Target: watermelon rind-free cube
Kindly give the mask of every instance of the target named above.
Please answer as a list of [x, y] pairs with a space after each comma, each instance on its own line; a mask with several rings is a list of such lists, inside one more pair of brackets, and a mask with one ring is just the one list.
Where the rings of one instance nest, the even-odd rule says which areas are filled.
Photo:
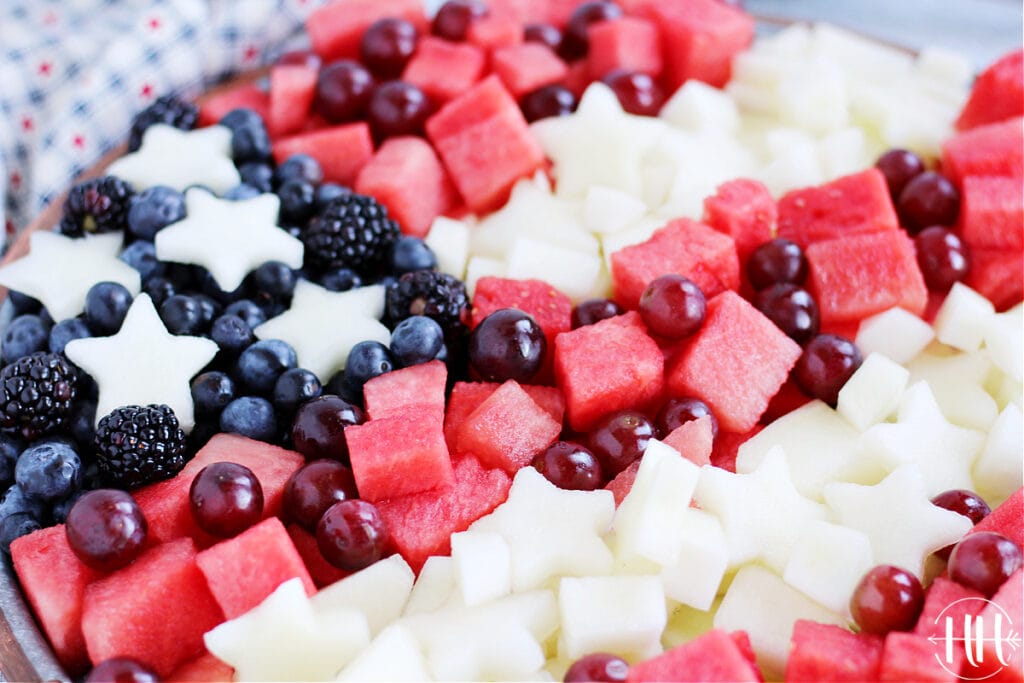
[[491, 68], [498, 76], [512, 95], [517, 98], [540, 87], [556, 83], [568, 74], [568, 66], [548, 46], [532, 42], [498, 48], [491, 53]]
[[957, 227], [963, 240], [972, 248], [1002, 249], [1020, 256], [1024, 251], [1024, 181], [1019, 178], [992, 176], [970, 176], [963, 179], [960, 195], [961, 201]]
[[741, 178], [729, 181], [717, 187], [715, 194], [705, 198], [703, 222], [716, 230], [732, 237], [735, 243], [742, 273], [749, 255], [758, 247], [771, 239], [774, 234], [777, 220], [777, 204], [767, 187], [759, 181]]
[[975, 248], [970, 251], [971, 268], [964, 283], [989, 300], [998, 312], [1004, 311], [1024, 300], [1024, 271], [1021, 267], [1021, 254], [1000, 248]]
[[[973, 666], [970, 661], [964, 661], [960, 673], [962, 678], [968, 680], [977, 680], [1012, 681], [1019, 683], [1024, 680], [1024, 651], [1019, 647], [1013, 647], [1005, 642], [998, 644], [991, 638], [982, 642], [983, 650], [981, 661], [976, 660]], [[978, 615], [976, 628], [988, 629], [986, 635], [992, 634], [999, 620], [1002, 625], [1001, 634], [1007, 634], [1007, 631], [1019, 632], [1019, 625], [1024, 622], [1024, 569], [1018, 569], [999, 589], [990, 600], [983, 603], [984, 607]]]
[[637, 17], [624, 16], [613, 20], [594, 22], [587, 27], [588, 48], [586, 57], [587, 65], [591, 78], [598, 80], [616, 70], [622, 70], [644, 73], [657, 80], [662, 74], [663, 65], [658, 29], [653, 22]]
[[378, 20], [389, 17], [405, 19], [414, 25], [422, 35], [428, 27], [422, 0], [339, 0], [325, 4], [308, 15], [305, 26], [313, 49], [325, 63], [343, 58], [358, 58], [361, 39], [367, 28]]
[[234, 671], [232, 667], [207, 651], [199, 656], [181, 665], [166, 680], [178, 683], [213, 683], [233, 680]]
[[321, 129], [278, 139], [273, 142], [272, 150], [275, 161], [279, 164], [294, 154], [306, 154], [316, 159], [324, 173], [324, 181], [350, 186], [354, 184], [360, 171], [369, 161], [373, 155], [374, 148], [369, 126], [366, 122], [356, 122]]
[[[456, 382], [452, 389], [445, 415], [444, 432], [450, 451], [455, 452], [457, 434], [462, 424], [470, 414], [499, 388], [502, 384], [483, 382]], [[561, 424], [566, 410], [566, 402], [561, 390], [556, 387], [536, 385], [521, 385], [522, 389], [533, 399], [536, 404], [548, 412], [553, 420]]]
[[982, 125], [960, 133], [945, 140], [942, 145], [941, 167], [943, 174], [959, 188], [964, 178], [971, 176], [1001, 176], [1019, 178], [1024, 174], [1024, 117], [1017, 117], [1001, 122]]
[[486, 55], [479, 47], [464, 43], [455, 43], [431, 36], [425, 36], [419, 40], [415, 53], [407, 64], [402, 75], [402, 80], [417, 86], [438, 106], [465, 92], [486, 75], [487, 59]]
[[318, 76], [318, 69], [303, 65], [276, 65], [270, 71], [270, 107], [267, 128], [272, 136], [277, 137], [297, 132], [303, 128], [309, 116], [314, 98]]
[[297, 524], [289, 524], [286, 529], [309, 574], [317, 588], [322, 588], [350, 575], [352, 573], [331, 565], [324, 557], [319, 548], [315, 535]]
[[885, 637], [878, 680], [904, 683], [908, 681], [953, 682], [958, 680], [957, 672], [965, 655], [962, 649], [952, 648], [953, 662], [943, 662], [940, 658], [945, 656], [944, 647], [931, 641], [927, 637], [914, 633], [892, 631]]
[[1020, 488], [971, 529], [968, 534], [985, 531], [998, 533], [1010, 539], [1020, 547], [1024, 549], [1024, 488]]
[[757, 682], [762, 680], [758, 671], [750, 662], [733, 637], [725, 630], [713, 629], [693, 640], [675, 647], [655, 657], [633, 664], [629, 669], [626, 680], [639, 683], [668, 682]]
[[809, 620], [802, 619], [795, 622], [791, 638], [791, 651], [786, 663], [785, 680], [794, 682], [821, 683], [827, 681], [856, 683], [877, 680], [883, 649], [883, 638], [865, 633], [854, 633], [848, 629], [832, 624], [824, 624]]
[[235, 109], [250, 109], [259, 115], [264, 121], [268, 120], [270, 113], [270, 100], [269, 95], [266, 91], [251, 83], [247, 83], [205, 96], [201, 99], [198, 123], [201, 127], [217, 124], [226, 114]]
[[981, 125], [998, 122], [1010, 118], [1024, 115], [1024, 49], [1018, 49], [1006, 54], [983, 70], [975, 79], [969, 96], [955, 123], [957, 130], [967, 130]]
[[920, 635], [942, 637], [946, 632], [946, 616], [951, 618], [954, 637], [964, 637], [965, 616], [978, 614], [985, 606], [984, 595], [940, 575], [927, 588], [923, 607], [913, 631]]
[[689, 420], [678, 427], [664, 437], [663, 442], [678, 451], [683, 457], [699, 466], [709, 464], [713, 448], [714, 434], [710, 416], [703, 416], [695, 420]]
[[445, 411], [445, 393], [447, 378], [447, 366], [441, 361], [435, 361], [396, 370], [371, 379], [363, 387], [364, 405], [368, 419], [373, 420], [405, 413], [414, 408], [419, 408], [436, 414], [438, 423], [443, 420]]
[[492, 54], [499, 49], [518, 45], [524, 43], [524, 33], [521, 27], [522, 23], [519, 19], [521, 12], [506, 5], [489, 3], [489, 13], [471, 22], [466, 30], [466, 41], [479, 47], [487, 53]]

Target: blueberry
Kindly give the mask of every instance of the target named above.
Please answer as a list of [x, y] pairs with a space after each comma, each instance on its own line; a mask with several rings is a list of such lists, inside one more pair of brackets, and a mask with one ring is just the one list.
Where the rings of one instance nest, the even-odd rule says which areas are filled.
[[273, 402], [275, 407], [281, 414], [291, 416], [301, 404], [318, 397], [321, 393], [321, 383], [315, 374], [308, 370], [301, 368], [293, 368], [286, 371], [278, 378], [273, 391]]
[[167, 264], [165, 275], [180, 293], [194, 288], [202, 284], [204, 278], [207, 274], [206, 270], [196, 265], [172, 262]]
[[42, 307], [41, 301], [16, 290], [10, 290], [8, 293], [8, 298], [14, 310], [15, 315], [20, 315], [28, 313], [38, 313]]
[[72, 493], [68, 498], [55, 502], [52, 507], [51, 514], [51, 518], [54, 524], [62, 524], [66, 522], [67, 516], [74, 504], [80, 498], [88, 491], [84, 489]]
[[237, 164], [264, 161], [271, 157], [271, 143], [266, 128], [262, 125], [245, 125], [237, 128], [233, 131], [231, 142], [233, 158]]
[[277, 433], [276, 418], [272, 404], [263, 397], [244, 396], [234, 400], [226, 406], [220, 416], [219, 424], [222, 432], [236, 433], [257, 440], [269, 442], [273, 441]]
[[390, 258], [392, 273], [397, 276], [417, 270], [432, 270], [437, 268], [437, 259], [433, 252], [422, 239], [411, 236], [402, 236], [392, 246]]
[[246, 286], [245, 282], [239, 285], [236, 289], [229, 292], [223, 290], [212, 275], [204, 269], [198, 278], [198, 282], [196, 288], [199, 293], [211, 299], [216, 302], [221, 306], [225, 306], [241, 298], [244, 294]]
[[279, 186], [292, 179], [304, 180], [314, 185], [320, 184], [323, 179], [323, 171], [318, 161], [309, 155], [298, 153], [290, 156], [279, 165], [275, 172], [275, 178]]
[[319, 284], [330, 291], [341, 292], [350, 290], [361, 286], [362, 282], [361, 278], [355, 271], [348, 268], [340, 267], [325, 271], [318, 279]]
[[24, 448], [24, 444], [17, 439], [7, 434], [0, 434], [0, 489], [7, 487], [14, 482], [15, 476], [15, 467], [18, 457]]
[[48, 503], [67, 497], [80, 488], [81, 484], [82, 466], [81, 459], [77, 452], [65, 442], [57, 440], [48, 440], [34, 444], [26, 449], [18, 459], [15, 471], [16, 481], [28, 498]]
[[282, 183], [277, 192], [280, 199], [280, 206], [279, 217], [281, 222], [287, 224], [304, 224], [311, 218], [315, 211], [315, 197], [316, 191], [314, 185], [308, 181], [300, 178], [292, 178]]
[[286, 298], [292, 296], [297, 280], [297, 273], [287, 265], [279, 261], [268, 261], [257, 268], [252, 274], [252, 282], [259, 293], [275, 298]]
[[0, 518], [0, 549], [9, 555], [11, 543], [18, 538], [29, 534], [42, 528], [42, 526], [38, 519], [26, 514], [16, 514], [4, 518]]
[[315, 201], [317, 209], [321, 209], [332, 200], [344, 196], [352, 195], [352, 189], [335, 183], [323, 183], [317, 188]]
[[159, 308], [166, 300], [177, 293], [177, 288], [166, 275], [154, 275], [144, 280], [142, 287], [143, 292], [149, 295], [155, 307]]
[[133, 198], [127, 216], [127, 224], [130, 232], [143, 240], [152, 241], [157, 233], [168, 225], [181, 220], [187, 215], [183, 193], [168, 186], [153, 186], [141, 192]]
[[33, 353], [47, 349], [50, 329], [39, 315], [31, 314], [23, 314], [13, 319], [7, 327], [0, 342], [0, 348], [4, 361], [8, 363]]
[[440, 325], [431, 318], [424, 316], [412, 316], [400, 322], [395, 328], [391, 335], [390, 350], [398, 367], [406, 367], [428, 362], [436, 357], [444, 345], [444, 333]]
[[131, 293], [125, 286], [115, 282], [101, 282], [92, 286], [86, 295], [84, 311], [84, 319], [92, 333], [96, 335], [112, 335], [119, 330], [133, 299]]
[[197, 335], [203, 328], [203, 311], [201, 303], [196, 297], [182, 294], [175, 294], [167, 299], [160, 305], [159, 315], [170, 333], [178, 335]]
[[216, 417], [235, 397], [235, 383], [227, 373], [217, 371], [208, 371], [198, 375], [191, 381], [191, 391], [196, 417], [203, 418]]
[[265, 312], [253, 301], [246, 299], [240, 299], [226, 306], [224, 313], [226, 315], [235, 315], [242, 319], [249, 327], [254, 329], [267, 320]]
[[76, 317], [64, 320], [57, 323], [50, 329], [48, 340], [48, 348], [51, 353], [62, 353], [67, 343], [75, 339], [87, 338], [91, 336], [89, 328], [85, 321], [81, 318]]
[[20, 485], [13, 483], [0, 498], [0, 520], [11, 515], [28, 515], [36, 519], [42, 519], [45, 512], [45, 506], [41, 501], [28, 497]]
[[257, 189], [245, 183], [242, 183], [229, 189], [223, 196], [224, 199], [235, 201], [247, 200], [258, 196], [262, 193]]
[[345, 376], [343, 371], [337, 371], [323, 387], [321, 393], [324, 395], [335, 395], [354, 405], [360, 405], [362, 402], [362, 395], [361, 388], [354, 390], [346, 383]]
[[236, 356], [252, 344], [255, 340], [252, 329], [243, 319], [236, 315], [225, 313], [216, 319], [212, 325], [210, 334], [212, 339], [217, 343], [221, 350], [232, 356]]
[[361, 341], [351, 349], [347, 359], [344, 372], [345, 382], [351, 390], [361, 392], [363, 386], [368, 380], [394, 370], [395, 364], [389, 349], [378, 341]]
[[212, 297], [205, 294], [196, 294], [192, 296], [197, 300], [200, 307], [202, 323], [202, 329], [208, 329], [212, 323], [223, 311], [223, 306], [216, 300]]
[[261, 116], [252, 109], [244, 108], [238, 108], [230, 111], [220, 119], [219, 124], [228, 128], [233, 131], [246, 126], [258, 126], [263, 127], [265, 124]]
[[291, 346], [281, 340], [262, 340], [251, 345], [242, 352], [236, 364], [236, 376], [247, 389], [259, 395], [270, 395], [278, 378], [286, 370], [297, 367], [297, 356]]
[[94, 447], [97, 403], [93, 400], [82, 400], [75, 403], [72, 407], [72, 412], [68, 422], [68, 431], [73, 439], [79, 446], [79, 448], [89, 451]]
[[162, 271], [162, 265], [157, 258], [154, 243], [143, 240], [138, 240], [124, 249], [119, 258], [139, 272], [140, 278], [145, 279]]
[[243, 183], [247, 185], [255, 188], [262, 193], [268, 193], [272, 191], [274, 174], [273, 168], [269, 164], [260, 162], [247, 162], [238, 167], [240, 177]]

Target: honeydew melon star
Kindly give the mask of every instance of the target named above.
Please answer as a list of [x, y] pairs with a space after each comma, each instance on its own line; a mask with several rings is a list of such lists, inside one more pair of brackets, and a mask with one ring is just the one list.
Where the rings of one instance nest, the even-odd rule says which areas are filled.
[[90, 235], [80, 238], [70, 238], [55, 232], [37, 231], [31, 235], [28, 255], [0, 269], [0, 285], [36, 298], [43, 303], [52, 318], [56, 321], [72, 318], [82, 312], [88, 291], [94, 284], [105, 281], [116, 282], [126, 287], [133, 296], [141, 290], [140, 276], [136, 270], [118, 258], [124, 236], [119, 233]]
[[139, 149], [116, 160], [105, 171], [130, 183], [137, 192], [158, 185], [168, 186], [180, 191], [194, 185], [201, 185], [221, 194], [241, 183], [241, 177], [231, 158], [231, 132], [227, 127], [217, 125], [186, 131], [164, 124], [155, 124], [146, 129]]
[[173, 410], [183, 430], [189, 432], [195, 423], [190, 384], [191, 378], [210, 362], [219, 350], [217, 344], [210, 339], [171, 334], [163, 324], [149, 296], [144, 293], [135, 298], [118, 333], [112, 336], [77, 339], [68, 343], [65, 349], [67, 357], [94, 378], [99, 388], [96, 421], [119, 407], [127, 405], [166, 404]]
[[185, 192], [186, 217], [158, 232], [154, 240], [157, 258], [161, 260], [200, 265], [209, 271], [221, 289], [230, 292], [238, 288], [248, 273], [269, 261], [281, 261], [295, 270], [303, 266], [304, 244], [277, 226], [277, 220], [280, 202], [276, 195], [267, 193], [246, 200], [227, 200], [219, 198], [202, 188], [194, 187]]

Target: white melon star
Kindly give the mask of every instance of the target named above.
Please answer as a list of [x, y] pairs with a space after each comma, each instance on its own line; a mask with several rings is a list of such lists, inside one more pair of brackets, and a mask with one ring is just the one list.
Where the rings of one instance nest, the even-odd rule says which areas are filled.
[[269, 193], [243, 200], [229, 200], [221, 199], [200, 188], [190, 188], [185, 194], [187, 216], [158, 232], [155, 239], [156, 254], [160, 260], [200, 265], [207, 268], [222, 289], [229, 292], [240, 286], [247, 274], [267, 261], [280, 261], [295, 269], [302, 267], [304, 251], [303, 243], [277, 226], [277, 220], [280, 203], [278, 196]]
[[390, 332], [379, 320], [384, 313], [385, 287], [378, 285], [366, 286], [343, 292], [333, 292], [306, 280], [299, 280], [296, 285], [290, 309], [256, 327], [254, 333], [259, 339], [280, 339], [291, 345], [297, 354], [299, 366], [308, 369], [324, 382], [328, 381], [333, 373], [343, 369], [349, 353], [353, 346], [362, 341], [371, 340], [387, 345], [390, 341]]
[[78, 239], [47, 231], [38, 231], [31, 234], [29, 255], [0, 268], [0, 284], [40, 300], [54, 320], [58, 321], [76, 316], [83, 310], [87, 293], [94, 284], [105, 281], [117, 282], [126, 287], [133, 296], [141, 290], [139, 272], [118, 258], [124, 236], [119, 233], [91, 235]]
[[65, 348], [66, 356], [93, 377], [100, 388], [96, 416], [98, 420], [116, 408], [127, 405], [166, 404], [172, 409], [186, 433], [194, 426], [194, 408], [190, 387], [190, 379], [213, 359], [218, 350], [217, 344], [209, 339], [187, 336], [177, 336], [168, 332], [148, 295], [142, 293], [133, 302], [118, 333], [109, 337], [97, 337], [72, 340]]
[[186, 132], [165, 124], [157, 124], [147, 128], [139, 149], [120, 158], [111, 164], [106, 172], [129, 182], [137, 192], [156, 185], [168, 186], [181, 191], [192, 185], [202, 185], [221, 195], [241, 183], [240, 175], [231, 158], [231, 130], [218, 124]]
[[870, 538], [874, 563], [895, 565], [922, 577], [925, 558], [932, 552], [958, 541], [973, 526], [968, 518], [932, 504], [927, 493], [925, 481], [918, 466], [912, 464], [899, 467], [878, 484], [871, 486], [842, 482], [829, 483], [824, 488], [823, 495], [828, 506], [833, 512], [838, 523], [863, 532]]

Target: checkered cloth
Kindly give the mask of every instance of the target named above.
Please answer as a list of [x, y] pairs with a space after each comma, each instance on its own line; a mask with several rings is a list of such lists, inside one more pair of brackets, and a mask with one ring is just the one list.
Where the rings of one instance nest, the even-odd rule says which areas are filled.
[[301, 28], [306, 15], [326, 0], [0, 0], [0, 223], [7, 228], [0, 236], [2, 245], [66, 189], [72, 179], [125, 139], [133, 115], [161, 95], [173, 92], [190, 96], [234, 73], [264, 65], [303, 38]]

